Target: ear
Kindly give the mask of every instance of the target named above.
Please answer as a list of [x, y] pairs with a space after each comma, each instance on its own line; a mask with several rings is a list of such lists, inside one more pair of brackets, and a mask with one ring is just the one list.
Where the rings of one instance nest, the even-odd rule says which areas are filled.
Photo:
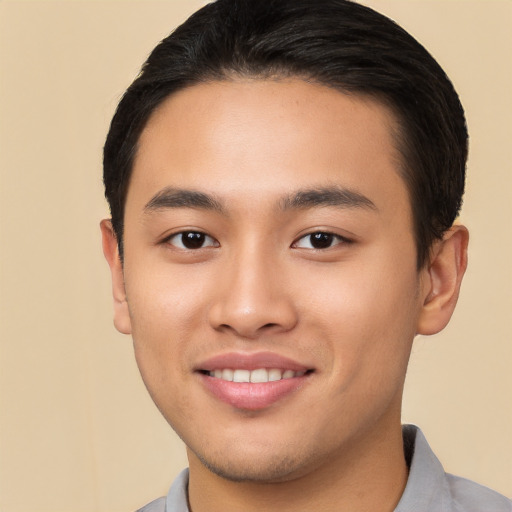
[[442, 240], [436, 243], [433, 248], [429, 262], [423, 271], [423, 287], [424, 302], [420, 313], [417, 330], [417, 334], [430, 335], [439, 332], [448, 324], [457, 303], [461, 284], [467, 265], [467, 251], [469, 236], [468, 230], [463, 225], [455, 225], [446, 232]]
[[114, 324], [117, 330], [124, 334], [131, 334], [131, 324], [126, 296], [124, 281], [123, 269], [119, 253], [118, 242], [113, 229], [112, 224], [110, 219], [103, 219], [100, 224], [102, 236], [103, 253], [110, 267], [112, 279], [112, 288], [114, 304]]

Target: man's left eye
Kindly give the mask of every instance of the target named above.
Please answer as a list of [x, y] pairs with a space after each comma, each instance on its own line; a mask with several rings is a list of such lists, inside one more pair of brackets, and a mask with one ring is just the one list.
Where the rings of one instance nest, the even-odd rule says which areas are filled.
[[326, 232], [315, 232], [304, 236], [297, 240], [292, 246], [296, 248], [317, 249], [326, 249], [344, 242], [348, 242], [350, 241], [338, 235], [332, 233]]
[[219, 244], [210, 236], [202, 232], [196, 231], [184, 231], [173, 235], [167, 239], [166, 243], [174, 246], [180, 249], [189, 250], [199, 249], [207, 247], [218, 247]]

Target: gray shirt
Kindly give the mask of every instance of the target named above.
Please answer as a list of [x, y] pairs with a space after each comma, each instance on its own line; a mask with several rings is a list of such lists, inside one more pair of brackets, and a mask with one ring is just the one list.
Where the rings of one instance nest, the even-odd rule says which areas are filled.
[[[420, 429], [411, 425], [404, 425], [403, 431], [405, 454], [410, 469], [406, 488], [394, 512], [512, 512], [512, 501], [490, 489], [463, 478], [457, 477], [446, 473], [439, 461], [432, 451]], [[157, 499], [136, 512], [190, 512], [187, 503], [188, 470], [184, 470], [175, 480], [167, 496]]]

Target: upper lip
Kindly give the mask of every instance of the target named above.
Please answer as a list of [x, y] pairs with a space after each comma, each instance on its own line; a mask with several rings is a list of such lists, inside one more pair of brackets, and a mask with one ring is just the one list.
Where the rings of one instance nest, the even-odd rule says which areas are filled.
[[200, 363], [195, 370], [202, 371], [213, 371], [217, 369], [234, 369], [255, 370], [260, 368], [290, 370], [297, 372], [312, 370], [312, 368], [291, 359], [272, 352], [242, 353], [238, 352], [233, 352], [216, 355]]

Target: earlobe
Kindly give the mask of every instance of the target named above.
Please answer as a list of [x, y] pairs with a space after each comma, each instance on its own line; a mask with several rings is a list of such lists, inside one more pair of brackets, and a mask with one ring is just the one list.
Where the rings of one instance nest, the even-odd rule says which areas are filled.
[[454, 225], [445, 234], [443, 238], [433, 248], [429, 264], [424, 270], [424, 284], [423, 288], [424, 302], [419, 316], [417, 334], [430, 335], [439, 332], [447, 325], [452, 315], [458, 299], [461, 284], [467, 265], [467, 251], [469, 236], [468, 231], [463, 225]]
[[111, 270], [113, 299], [114, 303], [114, 324], [117, 330], [124, 334], [131, 334], [131, 324], [126, 296], [122, 263], [119, 254], [118, 242], [113, 229], [110, 219], [103, 219], [100, 224], [102, 235], [103, 252]]

